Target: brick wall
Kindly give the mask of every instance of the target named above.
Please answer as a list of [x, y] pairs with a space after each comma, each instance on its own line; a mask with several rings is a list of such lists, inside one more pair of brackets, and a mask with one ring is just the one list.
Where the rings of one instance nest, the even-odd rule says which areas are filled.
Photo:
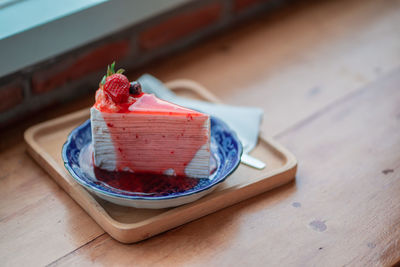
[[162, 56], [179, 50], [223, 29], [259, 13], [274, 9], [287, 1], [277, 0], [203, 0], [191, 2], [185, 5], [136, 25], [95, 42], [29, 67], [7, 76], [0, 78], [0, 128], [43, 108], [50, 105], [65, 101], [86, 93], [96, 90], [99, 81], [104, 73], [106, 66], [115, 60], [126, 69], [135, 69], [148, 62]]

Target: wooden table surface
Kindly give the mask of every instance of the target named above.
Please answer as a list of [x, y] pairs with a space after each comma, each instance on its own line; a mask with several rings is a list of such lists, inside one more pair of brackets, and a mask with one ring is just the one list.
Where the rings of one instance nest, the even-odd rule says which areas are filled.
[[92, 105], [93, 95], [41, 112], [39, 116], [14, 125], [0, 133], [0, 265], [13, 266], [57, 265], [66, 266], [96, 265], [181, 266], [266, 266], [376, 266], [388, 265], [398, 262], [400, 256], [400, 0], [340, 0], [336, 1], [301, 1], [269, 16], [261, 16], [176, 55], [163, 59], [130, 74], [132, 80], [144, 72], [150, 72], [165, 81], [177, 78], [190, 78], [202, 83], [227, 103], [262, 107], [266, 111], [262, 130], [275, 138], [295, 154], [299, 162], [298, 174], [295, 182], [240, 203], [137, 244], [125, 245], [114, 240], [99, 227], [26, 153], [22, 135], [27, 126]]

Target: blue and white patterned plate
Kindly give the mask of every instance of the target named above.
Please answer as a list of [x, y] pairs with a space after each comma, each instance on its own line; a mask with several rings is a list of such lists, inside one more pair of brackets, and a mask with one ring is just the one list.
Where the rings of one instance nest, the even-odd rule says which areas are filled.
[[242, 146], [236, 134], [223, 122], [215, 117], [211, 117], [211, 154], [215, 160], [216, 168], [212, 175], [207, 179], [199, 179], [199, 183], [194, 187], [182, 192], [167, 194], [160, 196], [143, 195], [143, 193], [130, 192], [114, 188], [104, 183], [97, 180], [93, 172], [92, 159], [92, 154], [90, 149], [92, 141], [90, 119], [72, 131], [62, 149], [62, 157], [66, 168], [75, 180], [88, 190], [101, 198], [116, 204], [138, 208], [146, 208], [157, 209], [177, 206], [194, 201], [206, 195], [216, 188], [216, 186], [225, 180], [239, 165], [242, 152]]

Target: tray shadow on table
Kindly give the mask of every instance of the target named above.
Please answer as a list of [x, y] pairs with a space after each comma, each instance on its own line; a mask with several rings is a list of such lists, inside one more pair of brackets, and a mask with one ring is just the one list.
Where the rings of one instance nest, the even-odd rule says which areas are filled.
[[[199, 240], [212, 240], [214, 235], [216, 237], [222, 232], [224, 237], [222, 243], [229, 243], [235, 233], [239, 230], [240, 224], [235, 222], [238, 217], [254, 214], [264, 209], [268, 209], [276, 204], [277, 200], [282, 201], [292, 196], [296, 191], [296, 179], [286, 184], [222, 209], [217, 212], [194, 220], [187, 224], [180, 225], [135, 243], [129, 244], [123, 244], [113, 239], [108, 241], [119, 247], [124, 247], [128, 250], [136, 250], [138, 245], [151, 245], [152, 242], [158, 242], [157, 239], [162, 238], [170, 244], [180, 244], [185, 243], [185, 248], [180, 247], [183, 254], [187, 250], [189, 252], [198, 245]], [[140, 223], [156, 216], [164, 213], [173, 208], [159, 209], [139, 209], [120, 206], [95, 197], [98, 202], [104, 207], [115, 220], [125, 223]], [[149, 254], [159, 254], [158, 251], [145, 251]]]
[[[294, 180], [282, 186], [273, 189], [269, 191], [265, 192], [233, 205], [222, 209], [223, 210], [227, 210], [233, 208], [236, 212], [224, 214], [224, 219], [228, 216], [234, 216], [239, 214], [241, 209], [246, 208], [250, 208], [252, 212], [264, 208], [268, 208], [269, 204], [268, 199], [278, 197], [280, 201], [289, 197], [296, 192], [296, 181]], [[99, 204], [109, 212], [110, 216], [119, 221], [125, 223], [138, 223], [145, 220], [153, 217], [168, 211], [174, 208], [156, 209], [140, 209], [128, 207], [120, 206], [109, 202], [97, 197], [98, 196], [93, 195], [95, 199], [99, 202]]]

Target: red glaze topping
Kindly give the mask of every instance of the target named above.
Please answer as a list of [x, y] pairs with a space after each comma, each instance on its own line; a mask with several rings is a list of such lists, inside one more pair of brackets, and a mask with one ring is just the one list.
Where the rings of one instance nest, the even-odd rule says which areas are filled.
[[143, 93], [143, 92], [138, 95], [134, 95], [130, 94], [126, 102], [119, 103], [115, 103], [107, 94], [106, 95], [100, 87], [96, 93], [96, 101], [94, 105], [95, 108], [102, 112], [109, 113], [139, 113], [165, 115], [177, 115], [181, 116], [183, 115], [188, 117], [188, 119], [192, 119], [197, 116], [204, 116], [204, 114], [163, 100], [159, 99], [152, 94]]
[[95, 108], [102, 112], [111, 113], [129, 113], [129, 107], [139, 98], [144, 94], [142, 93], [139, 95], [131, 95], [131, 94], [127, 97], [125, 102], [114, 102], [112, 98], [106, 93], [104, 92], [102, 88], [99, 88], [96, 93], [96, 101], [94, 105]]

